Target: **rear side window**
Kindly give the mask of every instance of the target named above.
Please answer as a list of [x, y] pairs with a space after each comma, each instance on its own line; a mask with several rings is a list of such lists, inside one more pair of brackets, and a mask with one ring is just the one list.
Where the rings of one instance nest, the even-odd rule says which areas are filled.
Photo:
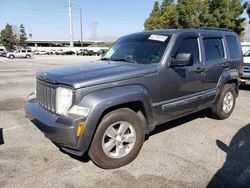
[[31, 50], [27, 50], [27, 52], [31, 52]]
[[27, 51], [25, 50], [20, 51], [23, 53], [24, 53]]
[[224, 57], [224, 50], [223, 46], [222, 39], [218, 38], [206, 38], [204, 39], [203, 39], [205, 51], [206, 60], [208, 61], [211, 60], [216, 60], [223, 59]]
[[182, 40], [175, 54], [176, 57], [177, 53], [189, 53], [193, 55], [193, 61], [194, 63], [198, 63], [199, 61], [199, 54], [198, 39], [196, 38], [187, 38], [183, 40]]
[[229, 57], [232, 59], [239, 59], [241, 57], [241, 53], [239, 47], [238, 41], [236, 37], [234, 36], [226, 36], [226, 40], [228, 45], [229, 51]]

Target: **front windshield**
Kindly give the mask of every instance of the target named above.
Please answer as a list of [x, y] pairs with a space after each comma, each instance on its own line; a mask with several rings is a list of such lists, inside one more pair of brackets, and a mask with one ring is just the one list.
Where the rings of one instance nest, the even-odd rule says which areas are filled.
[[158, 63], [160, 62], [163, 55], [169, 42], [170, 36], [165, 35], [161, 35], [151, 34], [146, 33], [144, 34], [137, 34], [124, 37], [120, 38], [106, 53], [102, 59], [103, 60], [123, 61], [143, 64]]

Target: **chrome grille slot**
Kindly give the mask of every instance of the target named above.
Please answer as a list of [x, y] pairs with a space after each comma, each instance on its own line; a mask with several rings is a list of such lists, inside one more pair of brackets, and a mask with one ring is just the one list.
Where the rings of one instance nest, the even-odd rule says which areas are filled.
[[36, 90], [37, 96], [37, 100], [39, 105], [47, 110], [48, 110], [55, 113], [56, 111], [56, 101], [55, 103], [56, 97], [56, 86], [52, 84], [42, 81], [38, 79], [37, 80]]

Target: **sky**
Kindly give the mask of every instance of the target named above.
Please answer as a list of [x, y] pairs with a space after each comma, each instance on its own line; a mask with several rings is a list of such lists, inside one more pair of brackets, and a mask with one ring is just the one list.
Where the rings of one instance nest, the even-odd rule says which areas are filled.
[[[144, 22], [151, 12], [153, 4], [155, 0], [72, 0], [73, 29], [74, 39], [76, 40], [80, 40], [80, 8], [82, 9], [83, 17], [83, 36], [84, 40], [88, 40], [94, 37], [97, 40], [113, 40], [117, 37], [131, 33], [141, 31], [144, 29]], [[69, 28], [68, 5], [68, 0], [0, 0], [0, 31], [5, 27], [6, 23], [19, 27], [20, 24], [24, 24], [27, 33], [32, 33], [32, 39], [35, 40], [53, 40], [65, 40], [69, 39]], [[248, 34], [250, 38], [250, 27], [248, 27]]]

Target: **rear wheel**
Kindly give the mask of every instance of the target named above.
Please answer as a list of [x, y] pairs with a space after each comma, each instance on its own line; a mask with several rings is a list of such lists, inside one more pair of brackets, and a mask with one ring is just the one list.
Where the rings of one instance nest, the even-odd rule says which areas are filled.
[[89, 152], [89, 155], [93, 162], [102, 168], [109, 169], [117, 168], [125, 165], [129, 163], [134, 160], [137, 156], [143, 144], [145, 135], [144, 132], [143, 124], [139, 116], [133, 111], [127, 108], [123, 108], [111, 112], [104, 116], [99, 125], [94, 136]]
[[12, 59], [16, 57], [14, 55], [10, 55], [9, 58]]
[[28, 59], [30, 59], [32, 57], [29, 55], [24, 56]]
[[212, 110], [212, 115], [217, 119], [225, 119], [229, 117], [232, 113], [234, 109], [236, 100], [236, 95], [235, 86], [234, 88], [232, 84], [226, 84], [223, 89], [221, 93], [221, 95], [218, 102]]

